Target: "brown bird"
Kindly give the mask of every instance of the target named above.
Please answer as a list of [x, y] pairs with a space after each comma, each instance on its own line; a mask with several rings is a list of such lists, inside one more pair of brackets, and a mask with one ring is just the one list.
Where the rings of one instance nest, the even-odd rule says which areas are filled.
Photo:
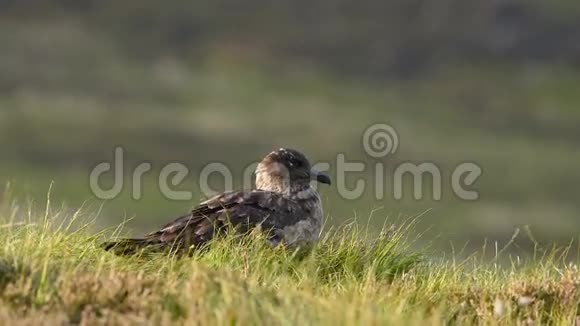
[[201, 203], [189, 213], [176, 219], [159, 230], [140, 238], [119, 240], [102, 244], [104, 249], [122, 255], [134, 254], [145, 248], [158, 250], [169, 249], [181, 250], [200, 247], [229, 226], [233, 227], [237, 233], [244, 234], [255, 228], [264, 231], [271, 246], [281, 244], [292, 247], [315, 242], [318, 238], [322, 227], [323, 211], [320, 196], [310, 183], [312, 179], [325, 184], [331, 184], [330, 176], [312, 169], [304, 154], [295, 150], [282, 148], [268, 154], [256, 167], [256, 189], [249, 191], [225, 192]]

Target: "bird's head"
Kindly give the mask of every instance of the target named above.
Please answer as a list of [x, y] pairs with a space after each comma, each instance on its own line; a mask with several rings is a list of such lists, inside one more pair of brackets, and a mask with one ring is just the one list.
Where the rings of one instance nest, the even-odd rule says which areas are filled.
[[267, 155], [258, 165], [256, 169], [256, 187], [261, 190], [265, 190], [286, 193], [299, 192], [310, 186], [310, 181], [315, 180], [322, 183], [331, 185], [331, 180], [329, 176], [321, 172], [314, 170], [305, 155], [298, 151], [292, 149], [280, 148]]

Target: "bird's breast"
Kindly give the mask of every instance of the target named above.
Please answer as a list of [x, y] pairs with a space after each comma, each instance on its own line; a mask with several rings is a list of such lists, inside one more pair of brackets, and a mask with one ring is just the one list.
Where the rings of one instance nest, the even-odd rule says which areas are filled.
[[320, 235], [322, 226], [323, 214], [322, 207], [318, 197], [316, 200], [311, 200], [303, 202], [304, 211], [305, 215], [298, 222], [286, 226], [279, 231], [278, 235], [282, 238], [284, 243], [289, 246], [300, 246], [304, 244], [311, 244], [317, 241]]

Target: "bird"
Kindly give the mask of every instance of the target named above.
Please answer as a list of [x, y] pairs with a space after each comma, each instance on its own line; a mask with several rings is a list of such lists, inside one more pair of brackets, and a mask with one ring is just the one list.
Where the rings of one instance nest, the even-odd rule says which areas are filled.
[[281, 148], [266, 155], [257, 166], [255, 172], [255, 189], [244, 191], [230, 191], [219, 194], [201, 203], [186, 214], [161, 227], [158, 231], [152, 232], [141, 238], [128, 238], [103, 243], [101, 248], [119, 255], [133, 255], [149, 248], [156, 251], [168, 249], [179, 251], [201, 248], [217, 236], [227, 232], [220, 232], [233, 227], [235, 234], [246, 234], [254, 230], [258, 230], [266, 235], [266, 240], [273, 248], [281, 245], [292, 248], [312, 245], [318, 240], [322, 227], [324, 214], [320, 195], [310, 181], [331, 185], [331, 179], [328, 174], [314, 169], [304, 154], [295, 149]]

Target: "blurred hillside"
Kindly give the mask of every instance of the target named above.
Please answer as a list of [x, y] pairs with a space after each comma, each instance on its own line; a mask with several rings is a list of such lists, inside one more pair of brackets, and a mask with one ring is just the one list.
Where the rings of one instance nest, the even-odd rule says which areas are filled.
[[[161, 4], [157, 1], [130, 2], [65, 0], [57, 1], [0, 1], [0, 182], [11, 181], [17, 195], [44, 198], [51, 180], [55, 181], [53, 196], [72, 205], [100, 205], [88, 188], [88, 173], [97, 163], [111, 159], [116, 144], [126, 148], [127, 170], [143, 161], [151, 161], [157, 170], [166, 162], [181, 161], [197, 172], [206, 163], [218, 161], [240, 169], [273, 148], [287, 146], [302, 149], [315, 161], [335, 161], [336, 153], [345, 153], [349, 160], [376, 163], [361, 147], [362, 131], [372, 123], [387, 122], [396, 128], [402, 141], [398, 152], [382, 161], [391, 173], [397, 162], [436, 162], [445, 172], [464, 161], [478, 162], [485, 172], [476, 185], [482, 196], [478, 202], [460, 202], [447, 191], [441, 201], [393, 200], [387, 184], [387, 199], [377, 202], [369, 191], [360, 200], [341, 200], [334, 189], [322, 189], [332, 224], [340, 223], [356, 215], [365, 220], [376, 207], [372, 223], [383, 224], [385, 216], [414, 215], [433, 208], [421, 221], [446, 246], [449, 239], [479, 246], [485, 237], [506, 241], [517, 227], [531, 226], [538, 240], [565, 242], [578, 235], [580, 136], [580, 71], [580, 4], [576, 1], [474, 1], [446, 0], [435, 3], [411, 0], [351, 2], [323, 1], [276, 3], [261, 1], [199, 3], [176, 1]], [[194, 204], [165, 200], [160, 194], [153, 174], [147, 176], [143, 200], [133, 201], [127, 186], [122, 197], [106, 203], [101, 225], [116, 225], [126, 216], [140, 216], [129, 225], [142, 233]], [[198, 190], [194, 174], [183, 188]], [[363, 176], [372, 184], [372, 169]]]
[[344, 74], [380, 78], [414, 77], [446, 64], [508, 63], [513, 64], [545, 62], [579, 63], [580, 53], [580, 4], [573, 0], [561, 0], [549, 2], [538, 0], [517, 1], [513, 0], [444, 0], [435, 2], [420, 0], [363, 1], [308, 1], [274, 2], [258, 0], [243, 1], [196, 2], [177, 0], [161, 4], [154, 0], [120, 2], [109, 0], [5, 1], [1, 5], [3, 21], [29, 22], [38, 26], [47, 21], [72, 21], [100, 34], [106, 41], [115, 43], [119, 50], [130, 54], [132, 60], [147, 60], [170, 54], [189, 60], [206, 60], [217, 52], [231, 60], [264, 60], [280, 64], [295, 61]]

